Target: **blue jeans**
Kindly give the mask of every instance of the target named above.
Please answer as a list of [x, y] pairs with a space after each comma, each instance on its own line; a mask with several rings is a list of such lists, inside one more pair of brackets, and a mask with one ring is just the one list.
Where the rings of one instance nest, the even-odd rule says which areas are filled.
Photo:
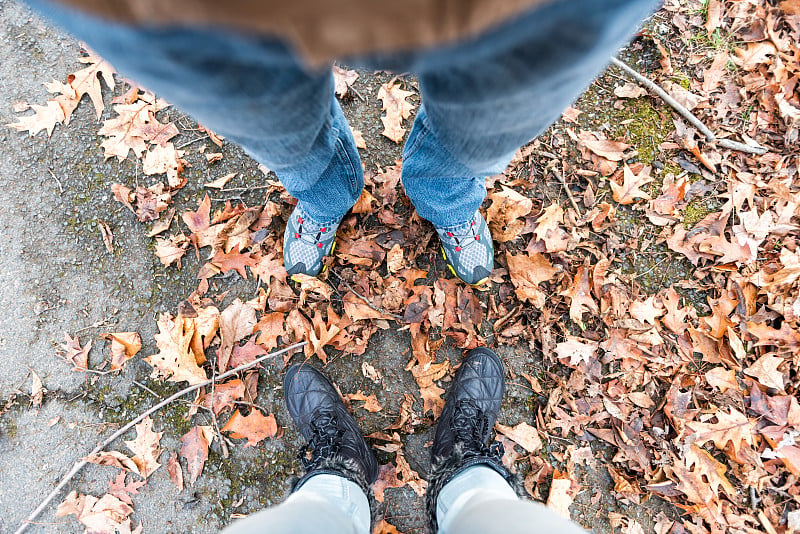
[[[475, 38], [433, 49], [395, 54], [342, 58], [349, 65], [413, 72], [418, 76], [422, 102], [403, 151], [402, 185], [420, 216], [440, 227], [450, 227], [469, 221], [485, 197], [485, 177], [502, 172], [517, 149], [541, 133], [580, 95], [655, 6], [654, 0], [554, 0]], [[248, 36], [211, 28], [168, 28], [134, 27], [107, 22], [38, 0], [29, 3], [88, 44], [124, 74], [158, 94], [211, 129], [242, 146], [257, 161], [274, 170], [290, 194], [299, 199], [306, 213], [320, 223], [336, 220], [345, 214], [360, 196], [364, 181], [359, 155], [342, 109], [335, 97], [331, 69], [307, 70], [285, 43], [274, 39]]]

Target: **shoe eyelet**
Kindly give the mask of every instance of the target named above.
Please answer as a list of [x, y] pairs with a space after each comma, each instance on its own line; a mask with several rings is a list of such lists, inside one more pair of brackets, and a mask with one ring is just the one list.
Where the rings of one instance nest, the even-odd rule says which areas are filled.
[[449, 237], [453, 237], [453, 233], [451, 232], [447, 232], [447, 236]]
[[295, 239], [299, 239], [300, 238], [300, 234], [299, 233], [295, 233], [294, 235]]
[[303, 224], [303, 220], [302, 217], [298, 216], [298, 222], [299, 224]]
[[327, 227], [324, 227], [319, 230], [323, 233], [325, 233], [327, 231]]
[[456, 246], [455, 249], [455, 251], [459, 252], [461, 251], [461, 247], [460, 246]]
[[476, 235], [475, 238], [476, 241], [480, 241], [481, 237], [480, 235]]
[[323, 244], [321, 243], [317, 243], [317, 247], [319, 248], [323, 248]]

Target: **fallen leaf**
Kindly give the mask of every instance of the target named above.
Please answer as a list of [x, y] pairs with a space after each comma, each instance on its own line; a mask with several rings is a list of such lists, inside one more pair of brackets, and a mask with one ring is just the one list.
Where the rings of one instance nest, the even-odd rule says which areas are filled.
[[498, 432], [506, 436], [519, 445], [529, 453], [534, 453], [542, 448], [542, 442], [536, 429], [524, 422], [522, 422], [512, 427], [496, 423], [494, 428]]
[[88, 369], [88, 356], [92, 346], [92, 342], [90, 339], [82, 348], [77, 335], [73, 339], [65, 332], [65, 342], [59, 346], [59, 351], [67, 361], [74, 366], [73, 370], [80, 371], [84, 371]]
[[626, 163], [623, 168], [623, 183], [620, 185], [612, 180], [609, 183], [612, 190], [614, 200], [619, 203], [625, 205], [633, 203], [638, 198], [649, 200], [651, 197], [639, 188], [653, 180], [650, 175], [651, 166], [645, 166], [639, 174], [635, 174]]
[[216, 179], [210, 182], [204, 184], [204, 187], [208, 188], [221, 189], [232, 179], [238, 174], [236, 173], [229, 173]]
[[260, 410], [253, 408], [248, 416], [242, 416], [239, 410], [235, 411], [231, 417], [220, 431], [226, 432], [230, 432], [230, 436], [235, 439], [247, 439], [245, 446], [255, 446], [261, 441], [268, 437], [275, 437], [277, 434], [277, 424], [274, 415], [263, 416]]
[[570, 515], [569, 508], [573, 502], [578, 490], [579, 486], [568, 474], [555, 471], [546, 503], [547, 507], [554, 511], [563, 517], [570, 519]]
[[520, 218], [529, 214], [533, 206], [532, 200], [510, 188], [502, 187], [499, 191], [492, 192], [487, 197], [492, 203], [487, 210], [486, 217], [494, 240], [500, 242], [510, 241], [518, 237], [526, 223]]
[[132, 506], [133, 504], [131, 496], [139, 493], [138, 489], [146, 483], [146, 480], [136, 481], [134, 480], [126, 481], [127, 473], [123, 471], [118, 474], [116, 478], [110, 480], [109, 489], [109, 493], [128, 505]]
[[140, 335], [135, 332], [118, 332], [114, 333], [107, 333], [101, 334], [101, 337], [111, 341], [111, 370], [119, 370], [123, 368], [126, 362], [135, 356], [142, 349], [142, 343]]
[[129, 449], [134, 455], [131, 459], [137, 468], [137, 473], [144, 478], [148, 478], [161, 464], [158, 463], [158, 458], [161, 453], [160, 439], [164, 432], [156, 432], [152, 430], [153, 420], [148, 416], [135, 426], [136, 432], [136, 436], [134, 440], [126, 440], [125, 443]]
[[365, 403], [360, 407], [372, 413], [378, 412], [383, 409], [376, 397], [375, 394], [365, 395], [360, 389], [358, 392], [344, 395], [342, 396], [348, 401], [364, 401]]
[[187, 461], [187, 471], [189, 475], [189, 483], [193, 486], [203, 469], [205, 463], [208, 458], [208, 450], [209, 444], [213, 441], [214, 435], [211, 426], [195, 425], [191, 430], [181, 437], [181, 447], [180, 456]]
[[402, 121], [409, 118], [411, 113], [416, 105], [407, 101], [408, 97], [415, 94], [410, 91], [404, 91], [399, 83], [382, 84], [378, 92], [377, 96], [382, 102], [382, 110], [386, 112], [381, 118], [384, 128], [382, 134], [396, 143], [401, 143], [406, 131], [402, 125]]
[[182, 491], [184, 486], [181, 466], [178, 460], [178, 456], [175, 452], [171, 452], [168, 457], [167, 468], [170, 479], [177, 487], [178, 491]]
[[770, 388], [774, 388], [783, 391], [784, 387], [784, 376], [778, 369], [784, 362], [783, 358], [778, 358], [769, 354], [765, 354], [750, 366], [744, 369], [743, 372], [748, 375], [754, 377], [763, 385]]
[[199, 366], [197, 356], [191, 349], [191, 345], [195, 330], [194, 322], [179, 316], [173, 319], [170, 314], [161, 314], [158, 323], [159, 333], [155, 335], [156, 344], [161, 352], [143, 359], [153, 367], [152, 378], [166, 377], [171, 382], [187, 381], [191, 385], [197, 384], [207, 380], [206, 372]]
[[553, 279], [559, 271], [542, 254], [536, 253], [529, 255], [519, 255], [515, 256], [507, 251], [506, 258], [509, 272], [517, 297], [521, 300], [530, 302], [536, 307], [540, 309], [545, 305], [545, 295], [538, 287], [540, 283]]

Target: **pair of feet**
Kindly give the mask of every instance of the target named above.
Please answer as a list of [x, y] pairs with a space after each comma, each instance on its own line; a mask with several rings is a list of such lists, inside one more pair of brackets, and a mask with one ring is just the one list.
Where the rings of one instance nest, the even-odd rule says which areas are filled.
[[[475, 465], [487, 465], [509, 480], [511, 474], [501, 465], [502, 447], [499, 443], [486, 446], [500, 409], [504, 391], [504, 370], [500, 358], [488, 348], [478, 347], [467, 354], [457, 372], [449, 391], [443, 411], [438, 421], [431, 451], [432, 468], [428, 497], [428, 510], [435, 509], [437, 493], [447, 482], [466, 469]], [[322, 373], [307, 363], [293, 365], [287, 372], [283, 382], [285, 402], [290, 415], [307, 443], [300, 452], [300, 458], [307, 472], [294, 488], [298, 488], [309, 478], [318, 474], [337, 474], [358, 483], [366, 493], [378, 477], [378, 464], [374, 454], [364, 439], [355, 419], [349, 414], [336, 389]]]
[[[441, 252], [449, 268], [454, 275], [468, 284], [475, 286], [481, 285], [488, 281], [493, 267], [494, 257], [492, 240], [487, 223], [477, 210], [473, 217], [465, 223], [451, 227], [444, 228], [434, 225], [441, 242]], [[319, 224], [306, 214], [298, 204], [289, 219], [284, 235], [284, 264], [289, 275], [304, 274], [315, 276], [322, 271], [324, 258], [332, 253], [335, 246], [335, 234], [342, 219]]]

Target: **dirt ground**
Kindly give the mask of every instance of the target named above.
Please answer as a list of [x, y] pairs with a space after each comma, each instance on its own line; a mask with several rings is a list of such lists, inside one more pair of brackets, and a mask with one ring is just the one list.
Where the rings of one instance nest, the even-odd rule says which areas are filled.
[[[121, 424], [177, 389], [149, 379], [150, 367], [137, 357], [120, 375], [89, 375], [74, 372], [55, 353], [66, 332], [94, 340], [93, 363], [104, 359], [105, 343], [98, 335], [107, 331], [139, 331], [144, 342], [142, 355], [156, 353], [154, 314], [174, 311], [176, 304], [194, 289], [199, 262], [189, 254], [181, 270], [162, 268], [141, 228], [122, 205], [113, 201], [109, 187], [112, 182], [132, 183], [138, 175], [133, 162], [104, 161], [93, 110], [82, 104], [68, 128], [57, 127], [50, 138], [28, 136], [0, 127], [0, 206], [0, 345], [0, 510], [0, 532], [11, 532], [77, 460]], [[270, 363], [261, 371], [258, 403], [274, 413], [286, 434], [253, 448], [234, 447], [226, 459], [216, 442], [203, 474], [195, 485], [178, 493], [162, 467], [134, 497], [134, 523], [143, 523], [145, 532], [213, 532], [230, 522], [233, 514], [247, 514], [280, 501], [286, 491], [286, 479], [300, 471], [295, 456], [300, 440], [280, 402], [281, 365]], [[14, 122], [13, 103], [45, 101], [44, 83], [62, 79], [75, 68], [80, 45], [12, 0], [0, 0], [0, 124]], [[381, 429], [397, 415], [403, 393], [414, 393], [415, 383], [405, 368], [409, 351], [408, 333], [389, 329], [372, 337], [365, 357], [385, 376], [378, 386], [362, 376], [361, 358], [332, 356], [325, 370], [344, 392], [375, 393], [385, 410], [358, 417], [366, 434]], [[677, 518], [678, 512], [665, 503], [652, 499], [639, 505], [619, 502], [608, 497], [607, 488], [614, 483], [601, 465], [586, 465], [579, 470], [582, 488], [572, 509], [573, 518], [595, 533], [610, 533], [609, 511], [636, 517], [648, 532], [658, 511]], [[354, 86], [357, 95], [343, 103], [352, 126], [362, 131], [369, 149], [362, 152], [367, 170], [393, 163], [400, 155], [400, 147], [381, 136], [380, 103], [375, 97], [379, 85], [394, 75], [363, 73]], [[264, 176], [238, 147], [225, 143], [222, 161], [208, 168], [195, 149], [187, 154], [189, 184], [173, 199], [179, 211], [195, 207], [205, 192], [199, 184], [231, 172], [239, 173], [229, 187], [257, 186]], [[389, 491], [382, 513], [405, 534], [423, 530], [421, 502], [408, 487]], [[533, 408], [548, 399], [535, 393], [519, 378], [510, 382], [500, 421], [508, 424], [533, 420]], [[156, 429], [165, 432], [162, 444], [166, 453], [179, 450], [179, 438], [190, 426], [183, 418], [188, 409], [186, 401], [176, 403], [154, 417]], [[525, 346], [500, 348], [500, 354], [515, 374], [541, 372], [542, 357]], [[411, 466], [424, 474], [428, 468], [428, 443], [432, 438], [432, 425], [423, 424], [405, 445]], [[100, 495], [115, 471], [90, 464], [67, 488]], [[31, 532], [76, 532], [80, 526], [70, 518], [54, 518], [56, 501], [41, 516]], [[571, 440], [548, 436], [547, 455], [570, 446], [603, 450], [602, 445], [588, 434]], [[220, 283], [220, 292], [228, 290], [228, 300], [255, 295], [255, 282], [231, 276]], [[31, 371], [40, 376], [47, 390], [41, 409], [30, 407]], [[105, 250], [99, 228], [101, 220], [112, 228], [117, 244], [113, 256]], [[250, 206], [260, 201], [261, 191], [255, 190], [213, 198], [243, 198]], [[559, 195], [558, 184], [544, 183], [534, 194], [544, 199]], [[187, 130], [196, 123], [171, 109], [168, 116]], [[457, 361], [461, 352], [446, 345], [437, 356]], [[602, 79], [587, 98], [604, 99]], [[199, 137], [189, 132], [174, 140], [177, 146]], [[431, 258], [430, 263], [443, 275], [443, 265]], [[601, 114], [586, 120], [606, 121]]]

